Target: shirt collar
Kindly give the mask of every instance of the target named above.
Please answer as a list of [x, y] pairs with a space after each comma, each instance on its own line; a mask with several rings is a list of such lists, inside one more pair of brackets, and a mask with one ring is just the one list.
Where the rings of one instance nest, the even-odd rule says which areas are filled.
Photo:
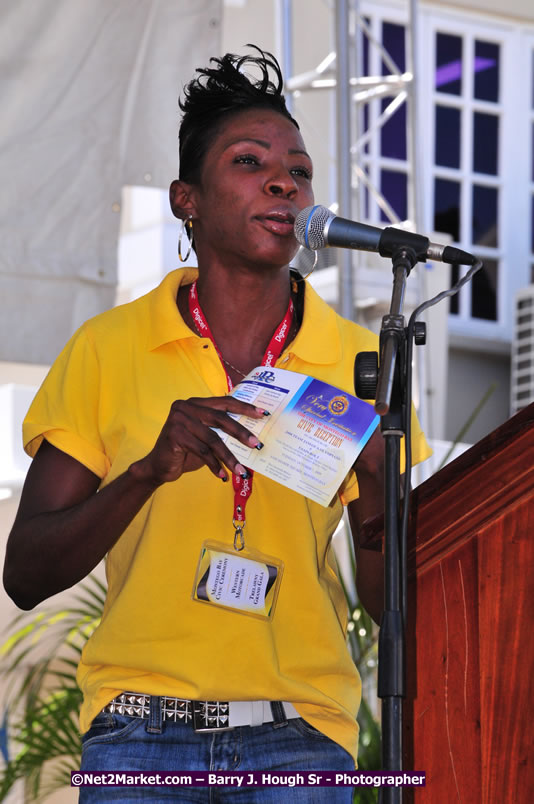
[[[342, 353], [341, 339], [337, 323], [337, 314], [306, 281], [305, 288], [304, 311], [303, 321], [295, 340], [289, 346], [289, 351], [304, 361], [313, 364], [330, 364], [338, 361]], [[176, 300], [179, 286], [191, 284], [198, 276], [198, 269], [194, 267], [183, 267], [170, 272], [156, 288], [149, 295], [149, 311], [150, 325], [148, 337], [148, 349], [152, 350], [172, 341], [197, 337], [183, 320], [178, 310]]]
[[175, 270], [166, 275], [161, 284], [149, 294], [149, 329], [147, 343], [149, 351], [167, 343], [178, 340], [197, 337], [184, 321], [178, 310], [177, 303], [177, 294], [180, 286], [190, 284], [198, 277], [198, 269], [194, 267], [183, 267]]

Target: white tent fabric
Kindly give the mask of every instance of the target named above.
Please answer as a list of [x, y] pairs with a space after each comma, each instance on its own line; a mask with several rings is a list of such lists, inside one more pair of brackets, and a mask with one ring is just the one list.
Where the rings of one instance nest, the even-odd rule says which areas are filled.
[[0, 300], [0, 360], [46, 363], [53, 359], [75, 328], [86, 318], [113, 305], [117, 271], [117, 242], [120, 219], [121, 188], [125, 185], [167, 186], [177, 174], [178, 95], [197, 67], [205, 65], [211, 56], [220, 54], [221, 0], [4, 0], [0, 6], [0, 74], [2, 102], [0, 116]]

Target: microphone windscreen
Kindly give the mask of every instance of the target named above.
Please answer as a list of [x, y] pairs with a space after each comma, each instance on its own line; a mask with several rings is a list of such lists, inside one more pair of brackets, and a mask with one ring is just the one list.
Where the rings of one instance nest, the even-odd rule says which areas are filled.
[[324, 236], [324, 229], [329, 220], [335, 217], [329, 209], [321, 205], [317, 205], [304, 208], [297, 215], [294, 225], [294, 231], [295, 237], [301, 245], [311, 250], [318, 250], [326, 247], [327, 243]]

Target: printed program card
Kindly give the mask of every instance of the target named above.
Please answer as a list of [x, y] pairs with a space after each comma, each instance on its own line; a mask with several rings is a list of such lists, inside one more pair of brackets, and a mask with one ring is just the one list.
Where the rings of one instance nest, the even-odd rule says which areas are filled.
[[372, 405], [322, 381], [300, 374], [277, 368], [257, 367], [235, 387], [231, 395], [267, 410], [272, 414], [260, 421], [244, 416], [235, 417], [261, 440], [265, 446], [260, 451], [246, 446], [220, 431], [218, 433], [238, 460], [244, 465], [325, 506], [329, 504], [359, 454], [373, 433], [379, 420]]

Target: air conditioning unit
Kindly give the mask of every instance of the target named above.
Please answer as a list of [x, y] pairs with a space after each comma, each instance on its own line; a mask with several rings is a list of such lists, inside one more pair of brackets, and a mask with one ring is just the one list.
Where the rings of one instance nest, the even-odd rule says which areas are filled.
[[521, 291], [517, 294], [515, 311], [514, 336], [512, 347], [511, 386], [511, 411], [512, 415], [534, 401], [534, 285]]

